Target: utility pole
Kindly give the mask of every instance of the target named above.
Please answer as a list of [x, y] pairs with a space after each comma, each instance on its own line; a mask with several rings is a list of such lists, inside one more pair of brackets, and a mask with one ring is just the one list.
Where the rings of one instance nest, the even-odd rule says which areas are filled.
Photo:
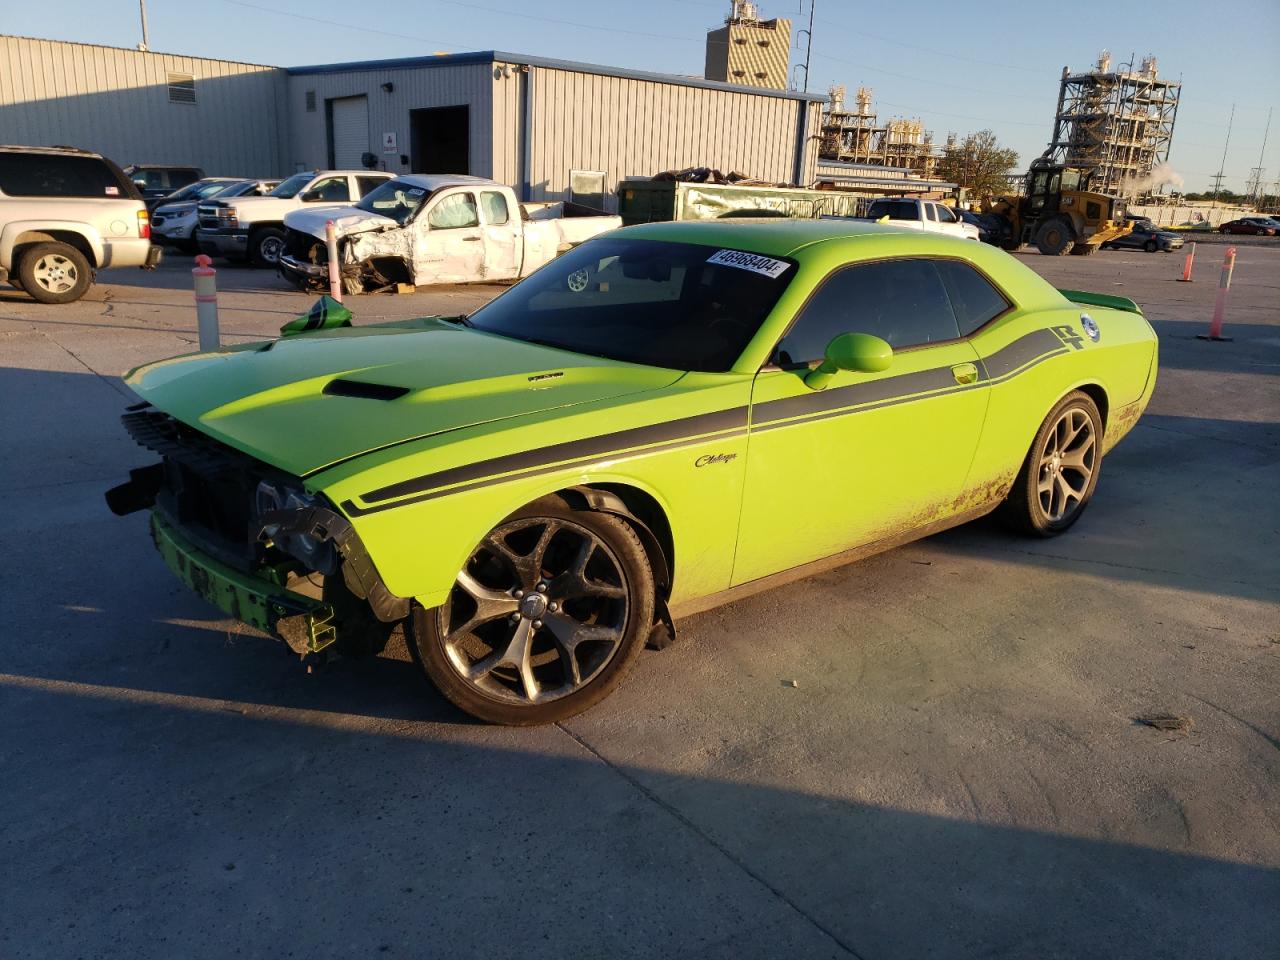
[[142, 41], [138, 46], [139, 51], [146, 52], [149, 50], [149, 43], [148, 28], [146, 8], [146, 0], [139, 0], [142, 37]]
[[1264, 180], [1265, 169], [1263, 165], [1269, 134], [1269, 129], [1272, 117], [1273, 108], [1269, 108], [1268, 117], [1259, 158], [1259, 165], [1252, 169], [1248, 189], [1249, 199], [1253, 201], [1258, 206], [1262, 199], [1265, 187]]
[[[797, 45], [799, 34], [806, 34], [806, 56], [803, 64], [797, 64], [792, 68], [791, 81], [791, 89], [795, 88], [794, 76], [795, 70], [803, 66], [805, 79], [803, 89], [804, 93], [808, 91], [812, 40], [812, 33], [814, 17], [814, 0], [810, 0], [809, 24], [808, 29], [800, 29], [797, 33]], [[802, 0], [798, 13], [803, 13], [803, 0]]]
[[1216, 206], [1216, 201], [1224, 174], [1225, 163], [1234, 117], [1235, 104], [1233, 103], [1231, 109], [1226, 136], [1224, 143], [1224, 149], [1219, 171], [1214, 178], [1215, 183], [1213, 195], [1211, 203], [1211, 212]]

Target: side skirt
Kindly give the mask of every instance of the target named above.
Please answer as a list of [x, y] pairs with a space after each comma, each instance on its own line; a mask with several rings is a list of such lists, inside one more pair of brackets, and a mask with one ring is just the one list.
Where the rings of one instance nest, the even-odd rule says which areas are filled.
[[838, 554], [823, 558], [705, 596], [674, 604], [670, 608], [671, 617], [678, 620], [843, 566], [972, 521], [992, 512], [1000, 504], [999, 499], [922, 526], [856, 547]]

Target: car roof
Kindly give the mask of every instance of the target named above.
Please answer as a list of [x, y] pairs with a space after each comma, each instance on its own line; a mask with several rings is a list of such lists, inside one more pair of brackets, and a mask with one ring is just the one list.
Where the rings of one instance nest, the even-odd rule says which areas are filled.
[[[625, 228], [625, 235], [635, 238], [718, 245], [774, 256], [787, 256], [808, 245], [827, 240], [862, 238], [872, 240], [891, 235], [921, 236], [920, 231], [862, 220], [834, 218], [828, 219], [736, 218], [732, 220], [668, 222], [644, 224]], [[969, 244], [974, 242], [930, 233], [929, 239], [939, 238]]]
[[100, 154], [94, 152], [67, 146], [44, 146], [10, 145], [0, 144], [0, 152], [7, 152], [52, 155], [79, 156], [101, 158]]
[[404, 174], [393, 177], [395, 180], [423, 188], [430, 192], [452, 185], [482, 184], [490, 186], [496, 186], [495, 181], [485, 178], [466, 175], [438, 175]]

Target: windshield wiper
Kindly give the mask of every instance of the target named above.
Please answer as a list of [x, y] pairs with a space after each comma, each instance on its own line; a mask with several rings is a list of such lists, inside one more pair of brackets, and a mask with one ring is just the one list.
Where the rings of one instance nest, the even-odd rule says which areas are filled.
[[469, 328], [473, 327], [472, 323], [468, 318], [468, 314], [462, 314], [452, 317], [442, 318], [447, 322], [460, 324], [458, 325]]

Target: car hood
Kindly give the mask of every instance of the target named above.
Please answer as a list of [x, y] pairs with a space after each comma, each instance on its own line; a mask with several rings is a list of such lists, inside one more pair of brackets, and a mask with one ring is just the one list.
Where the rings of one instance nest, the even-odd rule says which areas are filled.
[[398, 228], [397, 221], [382, 215], [362, 210], [354, 206], [342, 206], [317, 209], [311, 208], [292, 212], [284, 218], [285, 227], [308, 234], [322, 240], [326, 239], [326, 225], [329, 220], [334, 220], [337, 237], [347, 237], [362, 233]]
[[185, 216], [194, 212], [197, 205], [198, 201], [183, 201], [162, 205], [156, 208], [155, 214], [161, 214], [171, 217]]
[[305, 475], [387, 446], [488, 423], [664, 387], [681, 378], [682, 372], [610, 361], [474, 331], [435, 317], [393, 325], [343, 328], [160, 361], [131, 370], [124, 380], [141, 398], [183, 422], [265, 462], [296, 475]]

